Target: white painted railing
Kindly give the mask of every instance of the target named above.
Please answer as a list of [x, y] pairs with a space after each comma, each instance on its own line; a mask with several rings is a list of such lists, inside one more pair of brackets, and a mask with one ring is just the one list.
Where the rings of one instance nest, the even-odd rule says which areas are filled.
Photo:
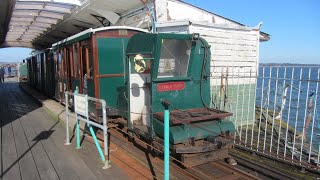
[[232, 67], [215, 66], [211, 68], [212, 100], [211, 106], [221, 109], [229, 111], [233, 113], [232, 119], [236, 126], [235, 138], [238, 147], [247, 149], [270, 157], [275, 158], [299, 165], [318, 169], [320, 154], [320, 107], [319, 96], [320, 66], [287, 66], [261, 65], [259, 68], [242, 66]]

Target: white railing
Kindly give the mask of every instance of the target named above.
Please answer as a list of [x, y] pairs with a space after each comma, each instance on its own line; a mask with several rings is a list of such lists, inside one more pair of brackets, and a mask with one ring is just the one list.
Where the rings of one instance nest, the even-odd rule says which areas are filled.
[[253, 67], [239, 66], [235, 67], [213, 66], [211, 70], [212, 98], [212, 106], [221, 109], [229, 111], [233, 113], [232, 119], [236, 127], [235, 137], [237, 146], [253, 151], [261, 153], [267, 156], [273, 157], [292, 163], [303, 166], [318, 168], [320, 156], [320, 121], [319, 117], [320, 105], [318, 94], [319, 90], [320, 72], [320, 66], [289, 66], [261, 65], [257, 68]]

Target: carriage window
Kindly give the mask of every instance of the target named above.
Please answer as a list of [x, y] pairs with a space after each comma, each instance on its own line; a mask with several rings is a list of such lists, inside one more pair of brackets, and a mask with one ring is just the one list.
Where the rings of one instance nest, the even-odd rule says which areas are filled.
[[162, 39], [161, 53], [160, 55], [158, 73], [158, 78], [173, 77], [186, 77], [187, 75], [191, 49], [191, 40], [187, 40], [167, 39]]
[[74, 77], [74, 68], [73, 63], [74, 65], [73, 54], [73, 49], [71, 48], [67, 48], [67, 66], [69, 67], [68, 69], [68, 73], [70, 73], [70, 75]]
[[74, 65], [74, 75], [75, 77], [79, 77], [80, 76], [79, 65], [79, 58], [78, 51], [78, 47], [77, 45], [75, 46], [74, 47], [73, 59]]
[[88, 73], [88, 77], [93, 78], [94, 73], [93, 66], [93, 58], [92, 49], [90, 48], [88, 48], [88, 52], [89, 62]]
[[87, 72], [87, 62], [86, 64], [87, 60], [86, 61], [87, 58], [86, 53], [86, 49], [84, 45], [81, 49], [81, 53], [82, 63], [82, 71], [83, 77]]
[[61, 50], [58, 54], [58, 64], [59, 68], [58, 66], [59, 70], [59, 75], [60, 77], [63, 76], [63, 62], [62, 64], [63, 57], [63, 53]]

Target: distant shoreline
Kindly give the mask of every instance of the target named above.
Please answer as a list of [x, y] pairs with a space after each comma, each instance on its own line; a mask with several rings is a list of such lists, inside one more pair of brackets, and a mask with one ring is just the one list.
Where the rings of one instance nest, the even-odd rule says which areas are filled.
[[320, 64], [306, 64], [290, 63], [259, 63], [259, 66], [292, 66], [305, 67], [316, 66], [320, 66]]

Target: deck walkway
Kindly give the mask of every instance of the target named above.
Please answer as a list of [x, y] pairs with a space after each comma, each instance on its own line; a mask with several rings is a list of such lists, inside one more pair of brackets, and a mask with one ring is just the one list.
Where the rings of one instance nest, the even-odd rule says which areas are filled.
[[47, 113], [45, 109], [38, 104], [35, 100], [23, 92], [19, 87], [18, 83], [13, 81], [0, 84], [0, 131], [1, 149], [0, 164], [1, 174], [0, 179], [28, 179], [32, 180], [43, 179], [64, 179], [68, 180], [77, 179], [129, 179], [116, 165], [107, 170], [102, 170], [102, 163], [98, 156], [94, 153], [96, 148], [87, 142], [83, 142], [81, 150], [75, 150], [75, 146], [64, 146], [65, 128], [56, 120]]

